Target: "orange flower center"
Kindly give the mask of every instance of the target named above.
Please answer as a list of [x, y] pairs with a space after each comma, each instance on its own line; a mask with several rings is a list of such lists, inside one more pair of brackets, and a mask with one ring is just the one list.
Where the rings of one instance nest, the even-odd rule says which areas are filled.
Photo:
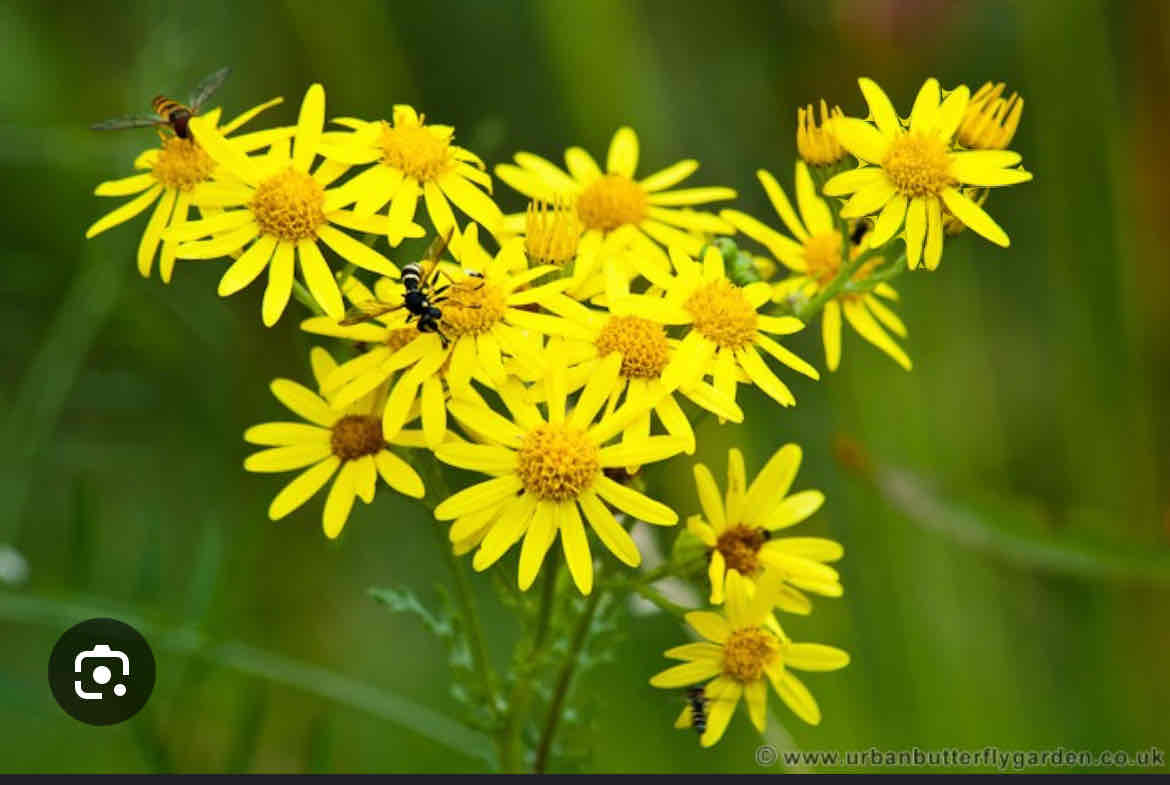
[[739, 349], [754, 342], [757, 331], [757, 313], [743, 294], [742, 290], [726, 279], [722, 278], [703, 285], [694, 291], [684, 304], [685, 309], [692, 314], [695, 330], [722, 348]]
[[594, 342], [600, 356], [604, 357], [616, 351], [622, 354], [621, 374], [628, 378], [659, 378], [669, 359], [669, 349], [665, 329], [658, 323], [635, 316], [611, 316]]
[[152, 167], [152, 174], [165, 187], [186, 191], [209, 179], [215, 164], [209, 155], [192, 139], [171, 137], [163, 142], [162, 148]]
[[954, 184], [955, 180], [950, 175], [950, 162], [945, 144], [942, 140], [934, 136], [911, 132], [900, 136], [893, 141], [881, 165], [900, 194], [911, 198], [937, 194]]
[[779, 644], [775, 636], [764, 628], [751, 627], [734, 630], [723, 645], [723, 669], [726, 674], [741, 682], [757, 681], [763, 676], [765, 669], [775, 661], [779, 654]]
[[339, 420], [332, 426], [331, 445], [334, 454], [344, 461], [352, 460], [368, 455], [376, 454], [384, 448], [385, 444], [380, 418], [369, 415], [346, 415]]
[[769, 538], [766, 530], [740, 524], [723, 532], [719, 537], [715, 546], [717, 551], [722, 554], [728, 569], [733, 569], [745, 576], [752, 576], [759, 568], [758, 551]]
[[439, 305], [442, 312], [442, 324], [444, 331], [454, 336], [485, 334], [504, 317], [507, 309], [506, 293], [500, 286], [481, 278], [469, 277], [454, 285], [449, 293], [449, 299]]
[[383, 132], [379, 142], [383, 152], [384, 165], [398, 169], [420, 182], [432, 181], [444, 174], [452, 167], [454, 160], [450, 148], [452, 133], [424, 125], [402, 124], [395, 126], [383, 122]]
[[263, 181], [257, 188], [249, 205], [262, 233], [293, 243], [306, 239], [315, 239], [317, 230], [327, 222], [322, 208], [324, 204], [324, 188], [309, 175], [290, 168]]
[[623, 175], [609, 174], [597, 179], [584, 188], [577, 198], [577, 213], [586, 228], [610, 231], [626, 224], [638, 224], [645, 217], [648, 206], [648, 196], [642, 187]]
[[567, 425], [544, 424], [535, 428], [526, 435], [518, 452], [517, 473], [526, 491], [540, 499], [561, 502], [576, 498], [591, 486], [600, 469], [599, 449], [585, 432]]

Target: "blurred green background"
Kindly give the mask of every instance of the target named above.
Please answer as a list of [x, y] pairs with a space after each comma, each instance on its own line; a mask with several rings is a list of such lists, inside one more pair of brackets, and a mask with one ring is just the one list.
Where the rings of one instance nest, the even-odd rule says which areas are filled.
[[[845, 595], [785, 624], [793, 637], [839, 644], [854, 655], [846, 671], [807, 677], [826, 719], [814, 729], [772, 705], [769, 742], [808, 750], [922, 747], [1116, 749], [1170, 747], [1170, 569], [1169, 268], [1165, 251], [1170, 6], [1162, 2], [993, 3], [880, 0], [794, 3], [448, 2], [380, 4], [95, 2], [76, 7], [0, 2], [0, 168], [5, 229], [0, 255], [0, 410], [6, 426], [0, 482], [0, 561], [27, 560], [27, 581], [9, 563], [0, 590], [0, 771], [479, 771], [476, 749], [451, 750], [412, 730], [415, 703], [455, 715], [441, 650], [413, 618], [389, 614], [365, 594], [369, 585], [407, 584], [430, 602], [445, 569], [416, 509], [387, 494], [356, 510], [339, 543], [321, 536], [319, 498], [278, 525], [264, 511], [285, 478], [245, 475], [243, 429], [284, 413], [266, 389], [275, 375], [306, 379], [308, 339], [288, 316], [271, 331], [259, 325], [259, 286], [225, 302], [214, 295], [221, 262], [180, 262], [172, 286], [138, 277], [132, 257], [144, 219], [85, 243], [84, 228], [116, 203], [91, 196], [98, 181], [124, 176], [153, 132], [89, 133], [88, 123], [145, 107], [156, 92], [185, 93], [201, 76], [226, 63], [236, 70], [216, 97], [229, 115], [278, 94], [287, 102], [260, 122], [289, 122], [308, 83], [326, 84], [329, 115], [385, 116], [394, 102], [412, 102], [494, 166], [521, 148], [556, 158], [572, 143], [602, 154], [615, 127], [631, 123], [642, 137], [642, 173], [690, 156], [704, 162], [692, 184], [736, 186], [741, 208], [775, 222], [752, 173], [762, 165], [790, 184], [796, 106], [825, 96], [852, 114], [864, 111], [855, 78], [873, 76], [906, 112], [922, 79], [935, 74], [945, 86], [1004, 80], [1028, 102], [1015, 144], [1036, 181], [993, 194], [988, 206], [1014, 241], [1003, 251], [967, 234], [948, 245], [941, 270], [899, 280], [915, 371], [909, 374], [849, 333], [841, 371], [815, 383], [787, 374], [801, 405], [781, 411], [753, 391], [743, 393], [748, 426], [702, 429], [699, 455], [723, 480], [727, 445], [742, 445], [752, 474], [780, 443], [796, 440], [806, 450], [797, 488], [823, 488], [829, 503], [805, 530], [843, 541]], [[646, 685], [683, 633], [670, 617], [648, 616], [578, 688], [601, 706], [588, 769], [603, 771], [755, 771], [756, 736], [741, 712], [718, 748], [699, 751], [693, 735], [671, 729], [682, 698]], [[149, 707], [127, 724], [97, 729], [73, 721], [52, 702], [44, 675], [49, 648], [68, 625], [105, 613], [136, 622], [154, 644], [160, 677]], [[515, 625], [476, 575], [497, 664], [504, 666]], [[655, 473], [655, 491], [686, 514], [698, 508], [692, 487]], [[868, 455], [874, 484], [839, 461], [842, 444]], [[816, 329], [791, 343], [823, 368]], [[506, 210], [522, 205], [501, 183], [497, 194]]]

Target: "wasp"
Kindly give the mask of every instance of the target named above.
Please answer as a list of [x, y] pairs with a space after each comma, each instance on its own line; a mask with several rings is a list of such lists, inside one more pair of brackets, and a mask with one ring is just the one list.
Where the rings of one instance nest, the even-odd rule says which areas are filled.
[[686, 691], [686, 696], [687, 702], [691, 710], [691, 717], [692, 725], [700, 736], [704, 733], [706, 729], [707, 715], [706, 710], [707, 704], [707, 700], [703, 686], [696, 685], [689, 687]]
[[164, 128], [169, 128], [174, 135], [181, 139], [191, 139], [189, 123], [192, 116], [198, 115], [201, 108], [206, 101], [222, 84], [230, 73], [230, 67], [224, 67], [205, 77], [193, 90], [186, 105], [163, 95], [156, 96], [151, 103], [152, 113], [127, 115], [111, 119], [91, 126], [92, 130], [113, 130], [143, 127], [157, 127], [161, 136]]
[[[449, 343], [449, 339], [441, 330], [442, 311], [437, 305], [449, 299], [444, 293], [456, 283], [439, 268], [438, 261], [450, 241], [453, 229], [444, 236], [437, 236], [428, 248], [423, 260], [407, 265], [403, 268], [400, 281], [404, 289], [401, 303], [388, 303], [377, 299], [356, 304], [349, 309], [339, 324], [346, 326], [357, 324], [403, 308], [409, 311], [407, 323], [417, 318], [417, 328], [421, 333], [437, 333], [444, 349]], [[451, 282], [436, 289], [439, 275], [446, 277]], [[483, 274], [469, 270], [465, 272], [469, 277], [483, 279]], [[479, 306], [461, 303], [461, 307], [475, 308]]]

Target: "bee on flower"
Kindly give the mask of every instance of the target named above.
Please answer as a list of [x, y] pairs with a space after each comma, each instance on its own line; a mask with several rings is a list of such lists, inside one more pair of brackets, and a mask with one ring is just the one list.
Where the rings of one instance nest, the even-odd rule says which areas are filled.
[[1004, 150], [958, 150], [953, 141], [969, 104], [969, 89], [963, 85], [943, 95], [936, 79], [928, 79], [920, 89], [906, 125], [899, 117], [885, 92], [874, 81], [865, 78], [858, 80], [870, 112], [867, 120], [844, 116], [833, 123], [837, 139], [861, 163], [858, 168], [838, 174], [825, 183], [824, 194], [848, 198], [841, 210], [842, 217], [855, 218], [876, 214], [871, 244], [881, 247], [901, 231], [906, 243], [908, 267], [914, 269], [923, 262], [928, 270], [936, 269], [941, 259], [944, 235], [942, 218], [943, 206], [970, 229], [996, 244], [1007, 248], [1010, 242], [1006, 233], [978, 204], [962, 191], [961, 185], [984, 188], [1013, 185], [1031, 180], [1032, 175], [1018, 166], [1022, 158], [1016, 153]]
[[[189, 124], [195, 139], [220, 166], [216, 180], [202, 185], [193, 194], [194, 204], [225, 209], [220, 214], [170, 230], [167, 237], [182, 241], [176, 254], [181, 258], [206, 260], [242, 251], [221, 278], [217, 292], [225, 297], [244, 289], [267, 269], [268, 277], [262, 304], [262, 321], [267, 327], [277, 323], [291, 297], [297, 265], [313, 299], [328, 316], [340, 319], [345, 311], [339, 286], [318, 244], [323, 243], [353, 265], [384, 275], [397, 275], [399, 269], [386, 257], [336, 227], [372, 231], [372, 220], [346, 210], [338, 189], [328, 187], [350, 167], [325, 160], [313, 168], [321, 144], [325, 112], [325, 94], [321, 84], [313, 84], [304, 95], [292, 144], [273, 144], [265, 156], [252, 158], [233, 146], [203, 117], [194, 117]], [[423, 236], [422, 228], [412, 224], [411, 236]]]
[[[369, 350], [339, 366], [324, 385], [332, 404], [344, 407], [395, 377], [381, 415], [385, 434], [390, 439], [408, 420], [419, 406], [427, 445], [436, 448], [447, 437], [447, 398], [469, 391], [473, 377], [493, 388], [509, 376], [508, 358], [518, 358], [530, 368], [537, 364], [532, 334], [563, 334], [575, 330], [571, 324], [557, 316], [528, 310], [528, 306], [545, 304], [569, 284], [559, 279], [538, 285], [530, 285], [556, 269], [550, 265], [528, 268], [521, 241], [515, 237], [493, 257], [479, 244], [477, 225], [469, 222], [459, 242], [459, 262], [477, 274], [471, 278], [456, 264], [439, 261], [440, 267], [454, 283], [451, 296], [441, 304], [439, 326], [448, 340], [433, 332], [424, 333], [408, 322], [409, 311], [398, 307], [361, 324], [345, 325], [328, 316], [310, 318], [301, 324], [307, 332], [352, 340], [369, 346]], [[405, 292], [401, 283], [384, 277], [376, 283], [373, 293], [354, 278], [346, 283], [346, 297], [357, 306], [367, 302], [402, 303]]]
[[[808, 300], [836, 279], [843, 266], [867, 249], [866, 224], [859, 225], [845, 238], [834, 222], [829, 204], [818, 195], [807, 165], [799, 161], [795, 173], [797, 212], [774, 176], [761, 169], [757, 175], [779, 217], [790, 233], [791, 237], [740, 211], [726, 209], [720, 215], [738, 230], [766, 247], [792, 274], [774, 286], [773, 301], [784, 302], [796, 298]], [[903, 322], [882, 300], [897, 300], [897, 292], [886, 282], [868, 283], [869, 275], [885, 260], [874, 256], [860, 264], [840, 293], [825, 303], [822, 315], [822, 338], [828, 370], [834, 371], [839, 367], [842, 347], [842, 315], [858, 334], [907, 370], [913, 367], [910, 358], [889, 333], [905, 339], [907, 331]]]
[[[769, 571], [754, 585], [735, 572], [728, 573], [725, 604], [720, 612], [696, 611], [685, 614], [686, 623], [704, 640], [675, 647], [666, 651], [664, 656], [683, 662], [659, 673], [649, 681], [653, 687], [676, 689], [705, 682], [703, 689], [706, 700], [705, 729], [700, 738], [702, 747], [711, 747], [721, 739], [742, 698], [752, 724], [762, 734], [766, 728], [768, 687], [769, 683], [780, 698], [799, 718], [811, 725], [819, 725], [821, 718], [820, 708], [809, 690], [791, 670], [830, 671], [846, 667], [850, 656], [843, 650], [821, 644], [792, 642], [776, 622], [772, 611], [784, 581], [776, 572]], [[685, 720], [689, 706], [680, 717], [679, 725]]]
[[[389, 441], [383, 437], [378, 411], [386, 392], [384, 388], [372, 391], [353, 403], [340, 407], [330, 404], [319, 394], [289, 379], [276, 379], [271, 386], [274, 396], [292, 412], [307, 422], [270, 422], [250, 427], [243, 436], [247, 442], [268, 448], [251, 455], [244, 462], [244, 469], [254, 472], [281, 472], [305, 469], [272, 499], [268, 517], [278, 521], [304, 504], [333, 478], [333, 483], [326, 499], [322, 520], [325, 535], [332, 540], [340, 534], [348, 519], [356, 497], [368, 504], [373, 501], [379, 477], [394, 490], [412, 498], [423, 498], [424, 484], [412, 467], [392, 451], [390, 447], [418, 447], [423, 444], [419, 431], [402, 431]], [[319, 392], [337, 366], [332, 356], [322, 348], [314, 348], [309, 356]]]
[[[133, 167], [143, 173], [99, 184], [93, 193], [105, 197], [136, 196], [99, 219], [86, 230], [86, 238], [90, 239], [135, 217], [154, 204], [153, 210], [140, 240], [137, 252], [137, 267], [142, 277], [149, 277], [156, 257], [159, 261], [159, 274], [164, 283], [169, 283], [173, 275], [178, 242], [172, 235], [163, 239], [168, 230], [181, 231], [190, 217], [194, 188], [214, 179], [218, 163], [190, 136], [162, 135], [160, 146], [146, 150], [135, 159]], [[278, 128], [231, 136], [238, 129], [264, 111], [281, 103], [283, 98], [276, 98], [242, 113], [228, 122], [220, 124], [221, 111], [218, 107], [202, 115], [202, 121], [212, 127], [242, 154], [252, 153], [287, 139], [294, 131], [290, 128]]]

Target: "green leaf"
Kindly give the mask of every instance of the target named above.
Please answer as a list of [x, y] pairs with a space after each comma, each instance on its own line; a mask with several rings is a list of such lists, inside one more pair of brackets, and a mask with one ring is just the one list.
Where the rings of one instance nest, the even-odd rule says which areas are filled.
[[447, 620], [440, 619], [425, 607], [409, 589], [372, 587], [367, 591], [372, 597], [391, 611], [412, 614], [421, 620], [428, 630], [438, 637], [445, 640], [450, 638], [453, 631], [452, 624]]

